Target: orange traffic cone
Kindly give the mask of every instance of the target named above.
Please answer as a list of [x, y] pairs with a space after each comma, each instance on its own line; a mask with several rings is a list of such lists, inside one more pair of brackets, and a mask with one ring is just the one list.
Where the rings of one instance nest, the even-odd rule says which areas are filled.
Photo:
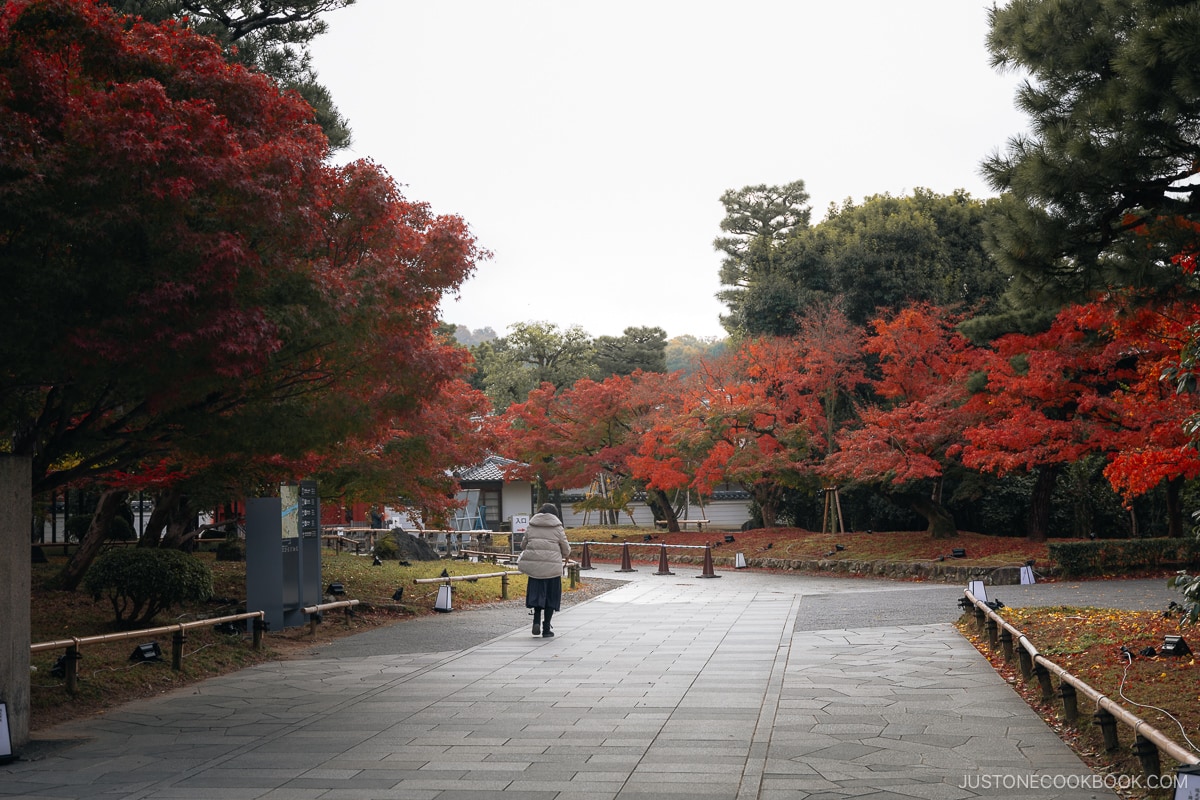
[[723, 576], [714, 574], [714, 568], [713, 564], [710, 544], [705, 544], [705, 551], [703, 569], [701, 576], [701, 578], [719, 578]]
[[629, 572], [638, 571], [631, 567], [631, 560], [628, 542], [624, 542], [622, 547], [621, 568], [616, 571], [619, 572]]
[[665, 544], [661, 544], [660, 547], [660, 554], [658, 571], [653, 574], [657, 575], [675, 575], [669, 569], [667, 557], [667, 548]]

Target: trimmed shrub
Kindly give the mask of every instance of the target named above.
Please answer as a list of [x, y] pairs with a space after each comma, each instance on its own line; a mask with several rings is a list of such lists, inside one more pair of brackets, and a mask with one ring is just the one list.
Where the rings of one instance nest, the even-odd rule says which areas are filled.
[[207, 600], [213, 595], [212, 571], [202, 562], [178, 550], [146, 548], [122, 548], [109, 550], [96, 559], [85, 575], [84, 586], [97, 601], [106, 595], [112, 604], [117, 625], [123, 627], [136, 627], [149, 623], [157, 613], [181, 602]]
[[215, 557], [217, 561], [245, 561], [246, 555], [246, 550], [245, 545], [236, 532], [235, 533], [227, 534], [224, 540], [218, 544], [215, 553]]
[[1190, 565], [1200, 558], [1200, 545], [1194, 537], [1181, 538], [1106, 539], [1084, 542], [1052, 542], [1048, 545], [1050, 557], [1060, 566], [1064, 577], [1112, 574], [1142, 569], [1153, 569], [1167, 566]]

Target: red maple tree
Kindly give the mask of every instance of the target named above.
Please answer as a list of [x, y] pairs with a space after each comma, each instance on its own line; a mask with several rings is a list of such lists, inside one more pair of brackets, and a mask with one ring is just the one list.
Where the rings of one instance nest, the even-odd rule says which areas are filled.
[[832, 477], [848, 476], [861, 481], [887, 486], [927, 520], [933, 538], [949, 538], [958, 534], [952, 514], [942, 502], [942, 486], [947, 470], [959, 463], [962, 430], [972, 421], [972, 413], [966, 406], [968, 379], [977, 364], [978, 351], [953, 328], [959, 319], [948, 311], [925, 303], [906, 307], [890, 317], [875, 319], [863, 350], [878, 357], [878, 375], [871, 383], [880, 402], [862, 407], [857, 425], [843, 429], [838, 436], [838, 449], [827, 458], [825, 468]]
[[964, 464], [998, 474], [1027, 470], [1038, 475], [1031, 498], [1027, 536], [1035, 541], [1046, 539], [1051, 497], [1059, 471], [1089, 455], [1103, 455], [1111, 461], [1105, 472], [1113, 486], [1130, 499], [1168, 481], [1169, 531], [1178, 536], [1183, 526], [1178, 495], [1180, 479], [1200, 475], [1200, 463], [1184, 429], [1184, 421], [1195, 410], [1195, 398], [1177, 392], [1161, 378], [1169, 365], [1178, 361], [1178, 353], [1196, 309], [1189, 304], [1131, 303], [1115, 294], [1096, 301], [1063, 309], [1048, 330], [1037, 335], [1009, 334], [995, 341], [986, 365], [987, 386], [971, 400], [982, 416], [979, 422], [965, 430]]
[[682, 407], [666, 427], [645, 441], [644, 457], [652, 455], [653, 449], [679, 450], [694, 467], [689, 468], [691, 487], [705, 496], [721, 483], [735, 483], [746, 489], [756, 501], [765, 527], [774, 527], [786, 488], [797, 488], [814, 477], [824, 446], [825, 421], [822, 402], [797, 367], [803, 354], [795, 339], [764, 338], [743, 341], [740, 347], [717, 358], [701, 362], [685, 388]]
[[642, 441], [670, 396], [677, 394], [678, 375], [638, 372], [625, 376], [614, 375], [598, 382], [585, 377], [560, 393], [548, 382], [531, 393], [526, 401], [509, 406], [502, 420], [505, 453], [521, 462], [511, 474], [543, 480], [548, 488], [577, 489], [591, 486], [594, 481], [604, 481], [605, 495], [614, 507], [600, 510], [618, 511], [628, 505], [620, 499], [631, 498], [634, 491], [647, 490], [658, 515], [671, 509], [661, 490], [635, 468], [634, 459]]
[[1103, 472], [1114, 488], [1129, 501], [1165, 484], [1169, 537], [1184, 534], [1184, 519], [1180, 493], [1184, 482], [1200, 475], [1200, 453], [1196, 448], [1191, 424], [1200, 410], [1200, 397], [1194, 391], [1182, 390], [1170, 377], [1179, 373], [1181, 354], [1193, 337], [1195, 320], [1200, 319], [1200, 305], [1192, 301], [1161, 299], [1136, 303], [1114, 300], [1090, 304], [1083, 310], [1090, 324], [1104, 334], [1113, 360], [1125, 367], [1118, 380], [1108, 383], [1109, 391], [1098, 394], [1087, 410], [1104, 427], [1109, 463]]
[[[368, 161], [336, 168], [326, 164], [327, 145], [309, 106], [265, 77], [224, 61], [219, 46], [172, 23], [151, 25], [84, 0], [14, 0], [0, 7], [0, 136], [6, 159], [0, 183], [0, 257], [9, 291], [0, 300], [0, 356], [6, 367], [0, 382], [0, 407], [16, 453], [32, 456], [36, 491], [112, 475], [174, 468], [186, 474], [223, 465], [276, 464], [280, 481], [291, 477], [284, 465], [311, 465], [351, 440], [373, 448], [393, 431], [420, 438], [430, 418], [426, 404], [439, 401], [464, 368], [463, 357], [433, 335], [440, 296], [460, 283], [484, 254], [460, 218], [434, 215], [425, 204], [406, 201], [390, 178]], [[422, 467], [441, 469], [436, 458]]]

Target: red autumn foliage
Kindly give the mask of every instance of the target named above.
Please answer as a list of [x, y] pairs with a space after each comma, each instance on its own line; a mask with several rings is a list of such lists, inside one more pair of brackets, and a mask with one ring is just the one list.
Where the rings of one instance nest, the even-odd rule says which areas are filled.
[[858, 427], [845, 429], [838, 437], [839, 449], [826, 460], [828, 473], [901, 488], [930, 483], [932, 487], [910, 495], [910, 505], [930, 521], [930, 532], [939, 538], [955, 534], [952, 517], [941, 503], [940, 481], [951, 464], [957, 463], [961, 448], [961, 432], [973, 421], [973, 413], [966, 405], [968, 379], [978, 360], [978, 350], [953, 329], [957, 319], [944, 310], [924, 303], [904, 308], [891, 317], [873, 320], [874, 334], [865, 342], [865, 350], [879, 358], [879, 377], [872, 383], [876, 394], [888, 403], [861, 408]]

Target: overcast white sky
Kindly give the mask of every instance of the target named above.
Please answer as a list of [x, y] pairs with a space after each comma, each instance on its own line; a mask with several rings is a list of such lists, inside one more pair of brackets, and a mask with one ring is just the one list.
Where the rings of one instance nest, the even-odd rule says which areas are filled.
[[404, 186], [405, 195], [466, 219], [484, 247], [495, 253], [442, 309], [446, 321], [505, 334], [514, 322], [546, 321], [564, 328], [577, 324], [592, 335], [619, 335], [628, 326], [661, 326], [669, 335], [722, 336], [718, 253], [711, 247], [724, 212], [718, 197], [727, 189], [804, 180], [816, 223], [831, 203], [887, 192], [901, 196], [920, 186], [945, 194], [960, 187], [981, 198], [992, 194], [978, 175], [979, 162], [1027, 125], [1012, 103], [1019, 76], [992, 71], [984, 43], [991, 0], [628, 0], [434, 0], [358, 0], [356, 5], [326, 16], [331, 30], [314, 44], [315, 66], [353, 128], [355, 144], [342, 158], [371, 157]]

